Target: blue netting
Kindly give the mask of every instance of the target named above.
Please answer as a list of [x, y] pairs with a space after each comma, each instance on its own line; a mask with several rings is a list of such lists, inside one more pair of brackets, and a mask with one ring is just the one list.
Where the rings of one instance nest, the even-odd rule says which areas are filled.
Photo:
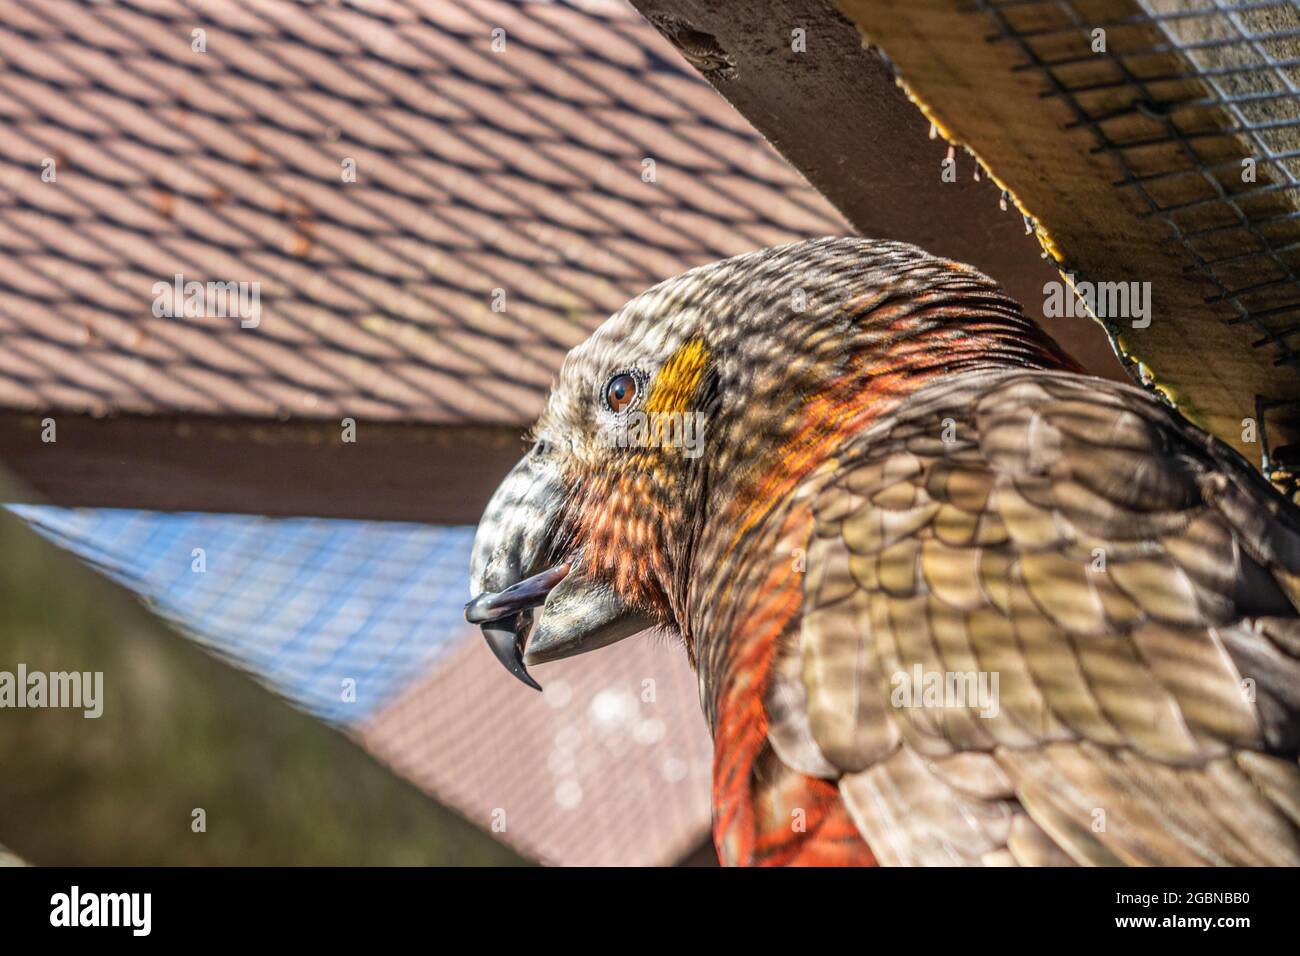
[[[292, 701], [326, 720], [346, 724], [361, 720], [425, 670], [461, 634], [473, 527], [436, 527], [406, 523], [297, 518], [283, 519], [221, 514], [179, 514], [117, 509], [76, 509], [23, 505], [10, 508], [45, 536], [144, 598], [150, 607], [206, 647], [246, 669]], [[355, 703], [345, 699], [345, 680], [355, 680]], [[196, 570], [199, 548], [205, 570]]]

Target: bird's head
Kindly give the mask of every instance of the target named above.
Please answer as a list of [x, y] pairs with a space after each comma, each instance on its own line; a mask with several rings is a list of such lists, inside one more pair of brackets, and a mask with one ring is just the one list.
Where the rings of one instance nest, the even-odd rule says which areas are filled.
[[[658, 624], [688, 634], [692, 579], [705, 561], [716, 572], [724, 540], [734, 540], [830, 453], [836, 443], [928, 375], [989, 360], [991, 335], [1000, 342], [1046, 340], [986, 276], [904, 244], [843, 238], [815, 240], [756, 252], [698, 268], [655, 286], [627, 303], [566, 358], [546, 410], [533, 430], [533, 447], [501, 483], [481, 519], [474, 545], [467, 619], [479, 625], [501, 663], [535, 688], [524, 666], [573, 656]], [[954, 328], [985, 344], [971, 348]]]

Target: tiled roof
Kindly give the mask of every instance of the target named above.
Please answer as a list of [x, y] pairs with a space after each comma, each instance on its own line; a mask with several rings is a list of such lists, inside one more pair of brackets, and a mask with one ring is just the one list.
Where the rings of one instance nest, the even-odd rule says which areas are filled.
[[[481, 0], [351, 0], [344, 2], [126, 0], [42, 0], [41, 4], [0, 3], [0, 407], [93, 412], [171, 412], [521, 424], [534, 417], [563, 353], [636, 291], [693, 265], [773, 243], [848, 230], [840, 217], [636, 14], [621, 4], [498, 3]], [[186, 281], [259, 282], [260, 325], [245, 329], [232, 317], [155, 318], [155, 285], [178, 274]], [[506, 313], [492, 312], [493, 289], [504, 289]], [[645, 159], [655, 160], [655, 182], [642, 181]], [[505, 49], [493, 52], [493, 29], [505, 30]], [[352, 160], [357, 181], [343, 181]]]
[[673, 865], [708, 837], [711, 744], [699, 705], [696, 681], [681, 647], [654, 633], [638, 635], [596, 653], [531, 669], [545, 691], [540, 695], [512, 682], [503, 682], [501, 669], [475, 633], [425, 680], [413, 686], [359, 732], [362, 742], [379, 758], [486, 829], [492, 829], [522, 853], [550, 863], [569, 865]]

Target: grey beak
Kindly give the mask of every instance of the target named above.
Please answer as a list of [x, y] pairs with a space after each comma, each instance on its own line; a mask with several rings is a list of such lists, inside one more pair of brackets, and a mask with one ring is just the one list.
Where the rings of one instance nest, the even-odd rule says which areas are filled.
[[471, 565], [471, 599], [464, 609], [467, 621], [480, 626], [494, 657], [523, 683], [541, 690], [524, 666], [564, 658], [614, 642], [652, 625], [648, 618], [631, 610], [614, 592], [585, 575], [580, 549], [569, 555], [553, 553], [553, 537], [569, 497], [557, 463], [546, 451], [535, 449], [515, 466], [495, 493], [484, 514], [476, 534]]
[[528, 672], [523, 661], [523, 648], [531, 622], [531, 614], [526, 612], [490, 623], [483, 624], [481, 629], [489, 647], [499, 662], [511, 673], [528, 686], [538, 691], [543, 689]]
[[484, 592], [466, 604], [465, 617], [469, 623], [482, 625], [514, 616], [521, 611], [542, 605], [551, 591], [569, 572], [569, 564], [561, 564], [512, 585], [500, 593]]
[[650, 618], [631, 611], [612, 591], [592, 584], [578, 570], [558, 583], [549, 594], [545, 608], [528, 638], [524, 661], [531, 665], [563, 659], [606, 646], [652, 626], [654, 622]]
[[532, 621], [531, 609], [543, 604], [550, 592], [569, 572], [569, 565], [563, 564], [511, 585], [500, 593], [484, 592], [466, 604], [465, 616], [468, 623], [479, 624], [490, 649], [502, 665], [522, 682], [539, 691], [541, 687], [529, 674], [524, 664], [524, 648]]

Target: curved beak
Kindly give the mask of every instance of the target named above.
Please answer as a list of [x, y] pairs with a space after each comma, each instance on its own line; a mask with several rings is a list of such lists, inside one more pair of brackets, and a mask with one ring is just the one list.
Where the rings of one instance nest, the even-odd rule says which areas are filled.
[[532, 688], [540, 691], [541, 687], [526, 670], [523, 658], [524, 644], [532, 623], [531, 609], [543, 604], [551, 590], [569, 571], [568, 564], [562, 564], [509, 586], [502, 592], [482, 592], [465, 606], [466, 621], [480, 626], [489, 647], [500, 663], [520, 680]]
[[543, 687], [528, 673], [523, 660], [523, 648], [531, 623], [531, 614], [524, 620], [522, 615], [513, 615], [498, 621], [481, 625], [481, 629], [489, 648], [500, 663], [519, 680], [534, 690], [541, 691]]
[[536, 449], [517, 464], [497, 490], [484, 513], [475, 538], [471, 568], [471, 599], [464, 612], [468, 622], [480, 625], [490, 649], [505, 668], [530, 687], [541, 690], [524, 665], [557, 660], [610, 644], [650, 626], [651, 620], [627, 607], [613, 592], [583, 574], [580, 552], [557, 558], [553, 541], [569, 496], [557, 463]]
[[521, 612], [544, 604], [549, 593], [568, 574], [569, 566], [566, 562], [511, 585], [501, 592], [483, 592], [466, 604], [465, 617], [468, 622], [481, 625], [517, 616]]

